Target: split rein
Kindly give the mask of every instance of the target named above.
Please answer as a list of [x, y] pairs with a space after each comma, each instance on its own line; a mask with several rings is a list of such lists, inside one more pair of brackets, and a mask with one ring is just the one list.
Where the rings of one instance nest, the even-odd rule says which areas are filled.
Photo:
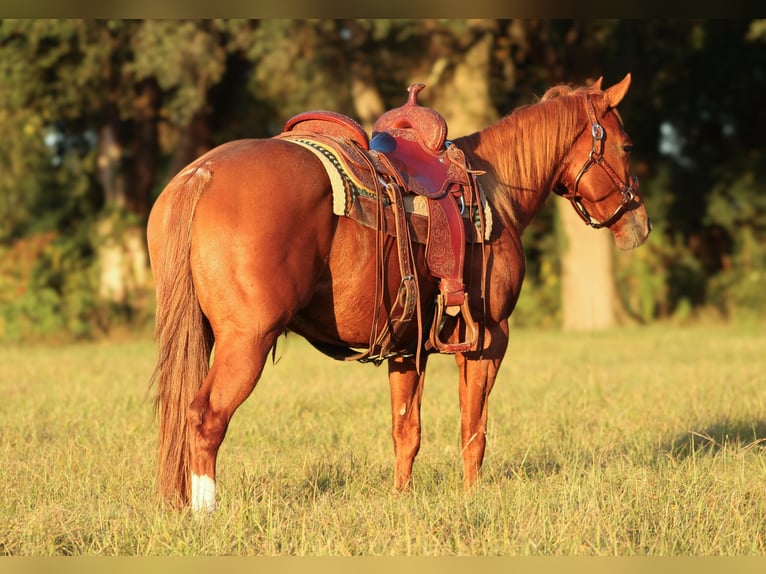
[[[603, 148], [606, 132], [602, 125], [598, 122], [593, 104], [590, 98], [586, 94], [584, 97], [586, 109], [591, 126], [592, 147], [588, 157], [575, 179], [574, 185], [571, 192], [556, 192], [562, 197], [570, 201], [578, 214], [586, 224], [596, 229], [606, 227], [611, 224], [626, 210], [629, 205], [638, 199], [639, 182], [637, 176], [632, 176], [629, 182], [623, 181], [604, 157]], [[606, 218], [602, 220], [597, 220], [587, 211], [578, 192], [579, 183], [584, 174], [595, 165], [599, 166], [611, 180], [616, 189], [595, 202], [602, 201], [615, 192], [620, 192], [622, 200], [619, 206]]]

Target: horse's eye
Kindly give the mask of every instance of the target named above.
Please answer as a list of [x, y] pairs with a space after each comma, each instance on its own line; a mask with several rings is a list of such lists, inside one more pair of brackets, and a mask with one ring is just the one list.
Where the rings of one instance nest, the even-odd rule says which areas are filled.
[[623, 146], [623, 150], [626, 154], [630, 154], [631, 153], [633, 149], [633, 145], [629, 144], [627, 144]]

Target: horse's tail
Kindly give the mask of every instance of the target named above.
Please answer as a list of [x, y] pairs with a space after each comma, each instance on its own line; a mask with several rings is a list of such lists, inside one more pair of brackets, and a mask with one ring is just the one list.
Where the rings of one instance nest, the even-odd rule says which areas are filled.
[[174, 506], [188, 505], [190, 497], [190, 439], [187, 424], [187, 410], [208, 373], [213, 340], [212, 330], [200, 307], [193, 284], [190, 263], [191, 234], [192, 220], [197, 203], [212, 174], [205, 165], [196, 164], [176, 176], [168, 185], [164, 192], [167, 196], [165, 210], [157, 215], [159, 230], [153, 230], [150, 220], [150, 233], [156, 233], [155, 244], [159, 246], [152, 265], [156, 287], [156, 311], [155, 334], [158, 346], [158, 357], [150, 385], [156, 387], [155, 412], [159, 419], [159, 443], [157, 467], [157, 487], [161, 498]]

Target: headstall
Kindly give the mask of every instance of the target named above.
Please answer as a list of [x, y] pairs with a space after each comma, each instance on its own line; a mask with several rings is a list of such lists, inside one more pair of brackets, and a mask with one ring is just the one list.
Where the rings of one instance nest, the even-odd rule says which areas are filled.
[[[587, 159], [576, 177], [571, 191], [557, 193], [571, 202], [575, 210], [585, 223], [596, 229], [608, 226], [616, 220], [638, 196], [639, 183], [637, 176], [632, 176], [630, 182], [623, 181], [604, 157], [603, 152], [604, 141], [606, 134], [605, 129], [598, 121], [592, 101], [586, 94], [584, 97], [586, 110], [591, 124], [592, 148]], [[611, 180], [616, 189], [599, 199], [589, 201], [600, 202], [612, 195], [616, 191], [621, 192], [622, 200], [619, 206], [606, 218], [602, 220], [597, 220], [590, 214], [582, 203], [582, 198], [578, 193], [579, 183], [584, 174], [590, 170], [594, 165], [600, 166]]]

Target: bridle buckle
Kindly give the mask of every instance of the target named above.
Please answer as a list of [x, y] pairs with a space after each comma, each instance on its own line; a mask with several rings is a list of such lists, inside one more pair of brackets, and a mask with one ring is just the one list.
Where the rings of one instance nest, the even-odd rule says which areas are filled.
[[594, 141], [603, 141], [605, 133], [604, 129], [602, 125], [596, 122], [592, 124], [592, 130], [591, 128], [592, 136]]

